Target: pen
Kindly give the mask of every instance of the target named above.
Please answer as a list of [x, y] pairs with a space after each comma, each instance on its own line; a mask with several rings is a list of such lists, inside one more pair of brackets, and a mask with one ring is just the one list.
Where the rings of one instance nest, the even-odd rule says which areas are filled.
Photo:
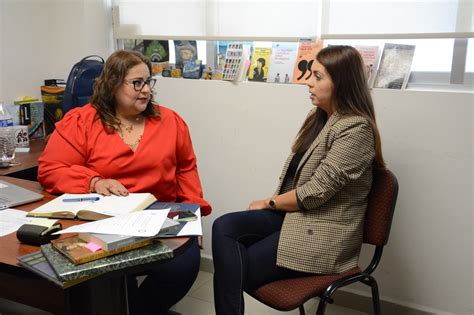
[[101, 198], [99, 197], [84, 197], [82, 198], [68, 198], [61, 200], [64, 202], [76, 202], [93, 201], [97, 201]]

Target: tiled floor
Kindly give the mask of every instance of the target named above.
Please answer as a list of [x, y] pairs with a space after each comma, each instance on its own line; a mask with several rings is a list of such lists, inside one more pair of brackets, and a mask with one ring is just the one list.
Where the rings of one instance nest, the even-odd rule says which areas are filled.
[[[176, 305], [171, 309], [183, 315], [214, 315], [212, 274], [201, 270], [196, 281], [188, 294]], [[19, 304], [0, 299], [0, 315], [51, 315], [49, 313]], [[246, 309], [245, 314], [250, 315], [299, 315], [298, 309], [291, 312], [280, 312], [272, 309], [266, 306], [246, 295], [245, 298], [245, 305]], [[366, 314], [354, 310], [333, 305], [329, 305], [326, 312], [327, 315], [362, 315]], [[305, 304], [306, 313], [309, 315], [315, 314], [317, 305], [315, 300], [311, 300]]]

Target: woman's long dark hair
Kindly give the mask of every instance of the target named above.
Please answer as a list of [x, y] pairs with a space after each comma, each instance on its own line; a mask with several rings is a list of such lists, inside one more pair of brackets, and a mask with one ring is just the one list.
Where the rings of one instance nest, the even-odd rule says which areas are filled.
[[[91, 101], [93, 107], [96, 108], [98, 115], [108, 133], [113, 131], [119, 128], [120, 122], [116, 117], [116, 93], [123, 83], [128, 71], [133, 67], [142, 63], [146, 64], [151, 74], [152, 72], [152, 65], [149, 59], [138, 52], [132, 51], [119, 50], [111, 54], [106, 62], [102, 72], [95, 82], [94, 87], [94, 92]], [[146, 108], [141, 114], [147, 117], [150, 116], [160, 116], [159, 110], [155, 110], [152, 93]]]
[[[376, 155], [375, 160], [378, 167], [385, 167], [385, 164], [382, 153], [380, 136], [376, 122], [373, 101], [367, 84], [367, 80], [364, 62], [358, 51], [354, 48], [350, 46], [328, 46], [320, 51], [316, 57], [317, 61], [324, 67], [332, 79], [333, 85], [332, 103], [336, 111], [343, 116], [361, 116], [366, 118], [371, 124], [374, 134]], [[302, 126], [292, 147], [292, 152], [305, 152], [323, 128], [328, 119], [326, 112], [317, 107], [306, 119]]]

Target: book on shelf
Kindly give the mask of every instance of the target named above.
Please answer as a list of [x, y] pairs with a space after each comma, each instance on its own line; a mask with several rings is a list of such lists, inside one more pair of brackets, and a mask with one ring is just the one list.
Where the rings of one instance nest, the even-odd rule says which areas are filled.
[[323, 47], [323, 42], [324, 41], [310, 38], [305, 38], [299, 40], [298, 46], [298, 50], [296, 59], [296, 63], [294, 65], [294, 70], [292, 82], [299, 84], [305, 84], [311, 78], [312, 74], [312, 66], [316, 57], [316, 56]]
[[28, 125], [28, 135], [29, 139], [41, 139], [45, 137], [44, 120], [44, 110], [45, 106], [43, 102], [38, 102], [38, 99], [27, 96], [20, 100], [14, 101], [14, 104], [18, 106], [18, 110], [14, 113], [18, 113], [19, 125]]
[[203, 67], [201, 60], [191, 60], [193, 61], [189, 61], [185, 62], [183, 66], [182, 77], [188, 79], [200, 79], [202, 75]]
[[242, 62], [236, 77], [234, 81], [239, 82], [244, 81], [247, 76], [251, 63], [250, 60], [252, 55], [253, 47], [252, 43], [246, 42], [244, 42], [243, 45], [242, 58]]
[[415, 45], [407, 45], [401, 44], [385, 43], [374, 84], [374, 88], [400, 89], [404, 89], [406, 86], [409, 78], [411, 66], [415, 50]]
[[158, 235], [147, 237], [132, 236], [128, 235], [110, 234], [91, 233], [83, 232], [79, 233], [78, 236], [80, 239], [88, 243], [93, 243], [101, 247], [105, 251], [114, 251], [123, 247], [132, 245], [136, 243], [142, 242], [146, 240], [150, 240], [162, 234], [173, 233], [177, 232], [178, 228], [180, 224], [176, 221], [169, 218], [166, 218], [164, 223], [160, 230]]
[[267, 81], [270, 62], [270, 57], [272, 53], [272, 48], [268, 48], [256, 47], [253, 51], [247, 77], [249, 81], [256, 81], [265, 82]]
[[191, 61], [196, 61], [198, 58], [197, 42], [194, 40], [174, 40], [176, 67], [182, 68], [186, 62]]
[[28, 254], [17, 257], [18, 263], [24, 268], [44, 278], [65, 289], [74, 285], [78, 284], [93, 277], [85, 277], [78, 279], [73, 280], [65, 281], [60, 280], [56, 273], [50, 264], [46, 259], [41, 250]]
[[64, 96], [65, 86], [46, 86], [41, 86], [41, 98], [44, 104], [44, 118], [45, 136], [50, 135], [55, 129], [55, 123], [62, 119], [63, 115], [63, 100]]
[[65, 238], [57, 239], [51, 241], [52, 246], [58, 251], [66, 257], [73, 263], [77, 265], [124, 252], [148, 245], [152, 243], [152, 239], [148, 238], [135, 238], [135, 242], [131, 242], [117, 247], [112, 250], [101, 249], [99, 244], [91, 244], [87, 241], [82, 239], [79, 235], [73, 235]]
[[157, 200], [151, 193], [131, 193], [126, 196], [118, 196], [114, 195], [108, 196], [103, 196], [99, 194], [64, 194], [41, 206], [29, 212], [26, 216], [35, 217], [42, 217], [68, 219], [97, 220], [117, 216], [123, 214], [142, 210]]
[[41, 251], [54, 270], [61, 282], [81, 279], [85, 277], [90, 278], [109, 272], [119, 270], [138, 265], [155, 262], [162, 260], [173, 258], [173, 251], [165, 244], [159, 241], [154, 241], [149, 245], [125, 252], [91, 261], [83, 264], [76, 265], [54, 248], [52, 244], [41, 245]]
[[287, 43], [280, 42], [272, 44], [272, 51], [270, 59], [269, 69], [267, 82], [276, 83], [291, 83], [293, 75], [294, 69], [294, 64], [296, 59], [297, 49], [297, 43]]
[[166, 233], [159, 233], [158, 237], [165, 238], [171, 237], [192, 236], [202, 236], [202, 227], [200, 207], [200, 204], [188, 203], [163, 202], [156, 201], [145, 210], [171, 209], [168, 213], [168, 218], [178, 222], [179, 224], [176, 228]]
[[168, 40], [143, 40], [143, 54], [149, 58], [152, 64], [152, 75], [160, 74], [169, 64], [169, 44]]
[[215, 67], [214, 72], [212, 78], [213, 79], [221, 80], [222, 79], [222, 75], [225, 63], [226, 63], [226, 55], [227, 49], [229, 45], [232, 42], [226, 41], [217, 41], [215, 56], [214, 67]]
[[226, 51], [225, 61], [223, 67], [222, 80], [226, 80], [230, 81], [237, 80], [239, 72], [243, 63], [243, 44], [236, 42], [229, 42]]
[[377, 69], [379, 58], [379, 46], [356, 45], [355, 47], [361, 55], [362, 59], [363, 59], [366, 70], [367, 82], [369, 87], [372, 87], [374, 81], [376, 69]]

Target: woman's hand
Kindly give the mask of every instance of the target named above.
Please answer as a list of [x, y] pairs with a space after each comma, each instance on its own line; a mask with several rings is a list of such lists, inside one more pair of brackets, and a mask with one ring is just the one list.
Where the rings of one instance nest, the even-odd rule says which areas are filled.
[[123, 196], [127, 196], [129, 193], [127, 189], [118, 181], [113, 179], [100, 179], [95, 182], [94, 186], [95, 188], [95, 192], [106, 196], [113, 195]]
[[249, 205], [247, 209], [248, 210], [253, 210], [268, 209], [269, 207], [269, 203], [268, 205], [269, 199], [262, 199], [264, 200], [260, 200], [252, 201]]

